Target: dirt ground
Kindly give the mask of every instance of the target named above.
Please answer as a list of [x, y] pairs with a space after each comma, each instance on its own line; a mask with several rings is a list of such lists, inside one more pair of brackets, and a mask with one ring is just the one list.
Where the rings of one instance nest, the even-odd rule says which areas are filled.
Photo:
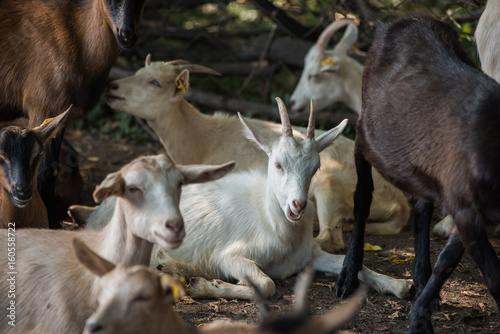
[[[444, 286], [441, 295], [442, 301], [440, 310], [433, 315], [433, 323], [436, 333], [500, 333], [500, 318], [496, 306], [485, 285], [483, 277], [470, 257], [466, 253], [459, 266]], [[71, 129], [66, 136], [81, 156], [81, 169], [85, 184], [85, 203], [89, 205], [93, 204], [91, 195], [94, 188], [109, 172], [115, 171], [139, 155], [163, 153], [162, 145], [153, 142], [139, 146], [125, 140], [109, 139], [96, 130], [81, 132]], [[412, 305], [412, 300], [402, 300], [395, 297], [380, 295], [370, 290], [357, 316], [344, 327], [356, 333], [404, 333], [408, 326], [408, 315]], [[365, 241], [381, 247], [383, 251], [365, 252], [365, 265], [379, 272], [398, 278], [410, 278], [413, 264], [410, 257], [414, 255], [413, 244], [413, 229], [410, 223], [401, 234], [394, 236], [366, 236]], [[219, 319], [228, 319], [253, 323], [259, 323], [259, 310], [253, 302], [236, 300], [194, 300], [190, 298], [184, 298], [176, 304], [176, 310], [184, 320], [193, 325], [198, 326]], [[334, 295], [333, 289], [336, 278], [317, 272], [309, 293], [310, 313], [317, 315], [323, 314], [338, 306], [341, 300]], [[292, 305], [295, 276], [282, 281], [276, 281], [277, 290], [275, 295], [269, 299], [269, 304], [276, 313], [285, 313], [290, 311]], [[431, 258], [433, 262], [446, 241], [433, 236], [431, 240]], [[500, 250], [500, 242], [493, 237], [492, 242], [497, 250]], [[349, 233], [345, 233], [346, 243], [349, 239]], [[398, 261], [403, 263], [394, 263], [394, 259], [407, 261]]]

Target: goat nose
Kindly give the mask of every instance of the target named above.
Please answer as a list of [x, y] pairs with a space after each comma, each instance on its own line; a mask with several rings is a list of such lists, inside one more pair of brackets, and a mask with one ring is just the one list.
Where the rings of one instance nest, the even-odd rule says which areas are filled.
[[304, 210], [307, 204], [307, 201], [303, 201], [293, 200], [292, 205], [293, 203], [294, 208], [296, 208], [299, 212]]
[[115, 90], [119, 89], [119, 85], [117, 83], [113, 82], [108, 85], [108, 90]]
[[167, 229], [173, 231], [171, 232], [177, 233], [181, 232], [184, 226], [183, 220], [181, 219], [177, 220], [168, 220], [165, 225]]
[[119, 34], [122, 39], [125, 43], [130, 43], [135, 37], [135, 33], [133, 30], [127, 29], [120, 29]]
[[291, 110], [294, 106], [296, 102], [294, 101], [296, 100], [290, 100], [290, 108]]
[[91, 322], [86, 324], [85, 329], [85, 333], [92, 334], [99, 332], [99, 331], [103, 330], [103, 326], [98, 322], [97, 321], [93, 321]]
[[15, 193], [24, 198], [31, 197], [32, 192], [32, 188], [27, 185], [19, 184], [15, 184], [14, 187]]

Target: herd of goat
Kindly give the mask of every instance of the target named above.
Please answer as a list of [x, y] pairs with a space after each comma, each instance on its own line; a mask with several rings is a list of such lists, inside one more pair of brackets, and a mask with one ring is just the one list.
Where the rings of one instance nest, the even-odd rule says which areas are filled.
[[[307, 54], [302, 75], [289, 103], [293, 112], [309, 108], [308, 127], [292, 127], [284, 101], [276, 98], [281, 124], [220, 114], [204, 115], [186, 100], [192, 73], [219, 74], [209, 68], [182, 60], [152, 62], [149, 54], [143, 67], [134, 75], [106, 84], [108, 73], [121, 51], [133, 48], [146, 0], [15, 1], [0, 1], [0, 28], [7, 32], [0, 42], [0, 181], [0, 246], [0, 271], [16, 274], [0, 281], [0, 333], [313, 333], [337, 333], [358, 312], [366, 289], [359, 281], [381, 293], [409, 299], [416, 290], [407, 333], [433, 333], [431, 318], [441, 288], [467, 250], [483, 274], [490, 293], [500, 308], [500, 262], [488, 238], [487, 227], [499, 225], [500, 215], [500, 145], [498, 109], [500, 105], [500, 67], [497, 59], [500, 3], [489, 0], [475, 32], [482, 70], [466, 55], [453, 28], [428, 15], [412, 14], [380, 27], [363, 66], [348, 55], [357, 39], [358, 28], [351, 20], [338, 20], [327, 27]], [[109, 107], [145, 119], [161, 141], [167, 154], [139, 157], [105, 178], [93, 193], [97, 208], [77, 205], [82, 186], [73, 150], [63, 137], [67, 123], [89, 112], [105, 88]], [[406, 226], [410, 215], [409, 196], [413, 205], [415, 244], [414, 280], [392, 278], [363, 266], [364, 234], [397, 234]], [[262, 312], [261, 324], [219, 321], [198, 328], [187, 325], [171, 307], [175, 300], [186, 295], [196, 298], [234, 298], [256, 300]], [[339, 298], [354, 297], [340, 308], [317, 318], [309, 315], [305, 303], [312, 270], [338, 275], [334, 292]], [[315, 130], [315, 109], [321, 109], [336, 101], [342, 101], [359, 114], [355, 142], [341, 135], [347, 120], [327, 131]], [[270, 316], [264, 300], [275, 293], [274, 279], [283, 279], [299, 273], [295, 292], [297, 299], [294, 313], [276, 317]], [[448, 216], [435, 227], [449, 239], [433, 267], [430, 260], [430, 229], [435, 201]], [[342, 233], [344, 220], [355, 220], [346, 256], [331, 253], [345, 249]], [[58, 228], [67, 211], [83, 227], [75, 232]], [[346, 31], [333, 50], [326, 49], [333, 35], [343, 27]], [[188, 287], [179, 281], [179, 275], [191, 278]]]

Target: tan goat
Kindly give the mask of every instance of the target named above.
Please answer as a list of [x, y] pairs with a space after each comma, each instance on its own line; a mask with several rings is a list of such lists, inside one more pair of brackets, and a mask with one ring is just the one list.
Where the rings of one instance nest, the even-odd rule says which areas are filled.
[[307, 334], [313, 331], [318, 334], [331, 333], [341, 327], [355, 315], [364, 297], [365, 289], [361, 289], [353, 299], [328, 314], [318, 317], [313, 317], [308, 314], [306, 309], [307, 291], [312, 279], [313, 272], [310, 268], [298, 276], [295, 292], [297, 300], [294, 314], [283, 316], [270, 316], [266, 305], [257, 289], [256, 294], [263, 318], [260, 325], [254, 325], [241, 322], [231, 322], [223, 320], [219, 320], [197, 329], [189, 326], [178, 316], [172, 306], [175, 298], [186, 296], [184, 287], [179, 280], [148, 267], [139, 265], [129, 267], [117, 266], [97, 255], [80, 240], [76, 238], [72, 242], [78, 260], [90, 271], [99, 277], [98, 282], [100, 292], [98, 309], [90, 316], [85, 325], [84, 334], [193, 334], [197, 333], [208, 334], [263, 334], [282, 333], [286, 329], [290, 333]]
[[0, 232], [0, 243], [3, 247], [0, 251], [0, 267], [9, 270], [13, 281], [0, 280], [0, 289], [0, 333], [21, 333], [26, 334], [55, 333], [80, 333], [83, 329], [85, 321], [97, 307], [97, 297], [100, 293], [95, 277], [80, 266], [71, 249], [71, 241], [76, 236], [81, 239], [109, 261], [126, 266], [149, 263], [154, 242], [165, 249], [174, 249], [182, 243], [185, 234], [183, 220], [178, 208], [181, 185], [194, 182], [203, 182], [222, 177], [234, 167], [234, 163], [217, 166], [176, 166], [164, 155], [137, 158], [117, 172], [108, 175], [93, 194], [96, 201], [102, 201], [109, 196], [117, 197], [113, 215], [109, 223], [101, 232], [91, 231], [75, 231], [25, 229], [8, 233]]

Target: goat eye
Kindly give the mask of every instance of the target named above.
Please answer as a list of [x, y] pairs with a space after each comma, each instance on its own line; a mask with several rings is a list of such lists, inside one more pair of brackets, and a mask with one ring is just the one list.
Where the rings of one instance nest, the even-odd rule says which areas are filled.
[[317, 74], [310, 74], [308, 78], [310, 80], [314, 80], [318, 78], [320, 76]]
[[155, 86], [159, 88], [161, 88], [161, 85], [158, 80], [154, 79], [149, 79], [148, 82], [148, 84]]
[[147, 294], [140, 294], [136, 296], [133, 300], [134, 302], [137, 301], [148, 301], [152, 298]]
[[129, 187], [128, 185], [128, 191], [131, 193], [137, 193], [141, 191], [139, 187], [138, 189], [138, 187], [134, 185], [130, 185]]
[[283, 169], [282, 165], [280, 163], [276, 163], [275, 166], [277, 169], [282, 171]]

